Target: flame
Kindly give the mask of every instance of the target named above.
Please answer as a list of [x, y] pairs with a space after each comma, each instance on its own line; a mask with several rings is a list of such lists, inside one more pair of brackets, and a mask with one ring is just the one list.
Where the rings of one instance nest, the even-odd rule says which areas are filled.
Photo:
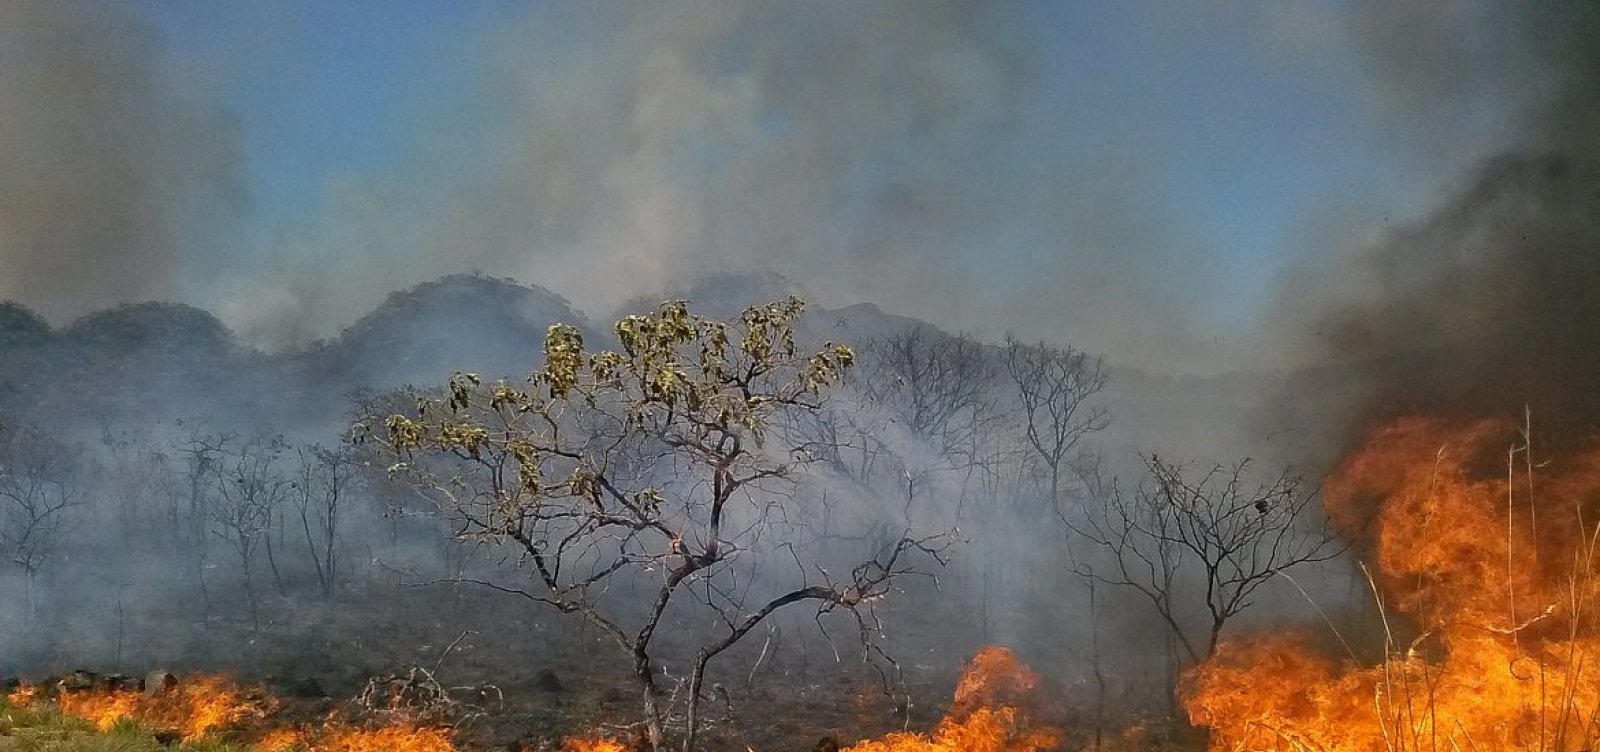
[[[82, 718], [104, 731], [126, 720], [181, 735], [186, 742], [227, 730], [257, 740], [246, 747], [254, 752], [456, 752], [449, 729], [400, 720], [378, 727], [362, 726], [335, 715], [305, 726], [273, 726], [270, 714], [277, 704], [217, 676], [189, 676], [170, 691], [150, 694], [121, 690], [58, 692], [52, 697], [58, 711]], [[1040, 678], [1007, 649], [991, 646], [980, 651], [967, 665], [957, 686], [950, 714], [929, 734], [897, 733], [848, 747], [846, 752], [1037, 752], [1060, 745], [1060, 730], [1033, 722], [1029, 709]], [[630, 747], [616, 740], [592, 736], [565, 739], [559, 752], [626, 752]], [[7, 701], [20, 706], [44, 702], [37, 687], [22, 686], [7, 695]]]
[[333, 727], [307, 745], [310, 752], [454, 752], [455, 748], [446, 730], [428, 727], [417, 727], [404, 724], [395, 724], [374, 729], [362, 729]]
[[1186, 675], [1183, 690], [1190, 720], [1211, 730], [1211, 750], [1321, 750], [1343, 752], [1441, 749], [1577, 752], [1600, 742], [1600, 680], [1593, 665], [1600, 654], [1600, 625], [1594, 617], [1600, 532], [1600, 451], [1582, 452], [1536, 469], [1511, 448], [1517, 433], [1494, 421], [1463, 424], [1408, 418], [1379, 431], [1328, 480], [1325, 496], [1329, 515], [1351, 538], [1371, 547], [1373, 586], [1381, 593], [1390, 635], [1383, 660], [1366, 666], [1319, 651], [1307, 633], [1289, 632], [1225, 642], [1212, 658]]
[[304, 749], [307, 743], [307, 737], [305, 732], [297, 728], [278, 728], [268, 732], [252, 747], [259, 752], [290, 752], [297, 750]]
[[235, 724], [249, 716], [261, 714], [265, 709], [263, 702], [245, 699], [236, 685], [220, 677], [198, 675], [186, 678], [174, 691], [148, 694], [122, 690], [62, 692], [55, 699], [57, 707], [64, 713], [87, 720], [103, 731], [126, 719], [179, 732], [184, 740], [193, 740]]
[[138, 695], [126, 692], [97, 693], [86, 692], [71, 694], [64, 694], [57, 698], [58, 707], [67, 714], [87, 720], [103, 731], [111, 728], [121, 721], [132, 718], [138, 707]]
[[1048, 726], [1034, 726], [1024, 709], [1038, 684], [1038, 675], [1022, 664], [1009, 649], [991, 646], [983, 649], [969, 662], [958, 682], [950, 714], [929, 734], [893, 733], [881, 739], [864, 741], [847, 748], [845, 752], [1035, 752], [1056, 747], [1060, 741], [1060, 731]]
[[621, 743], [612, 739], [588, 738], [568, 738], [560, 748], [560, 752], [627, 752], [627, 747]]
[[1034, 752], [1055, 747], [1060, 738], [1052, 730], [1030, 730], [1020, 723], [1016, 708], [1005, 707], [997, 709], [979, 708], [962, 720], [946, 717], [931, 734], [892, 733], [880, 740], [865, 741], [847, 748], [847, 752]]
[[8, 704], [19, 706], [27, 706], [33, 704], [38, 693], [38, 689], [35, 685], [24, 684], [17, 687], [7, 694], [6, 699]]

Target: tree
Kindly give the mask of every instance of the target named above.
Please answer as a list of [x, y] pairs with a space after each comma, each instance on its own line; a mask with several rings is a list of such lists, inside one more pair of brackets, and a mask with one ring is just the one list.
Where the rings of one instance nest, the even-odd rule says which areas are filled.
[[997, 368], [981, 343], [965, 337], [948, 335], [921, 324], [866, 343], [861, 350], [867, 374], [853, 381], [870, 402], [883, 406], [914, 435], [931, 442], [944, 456], [953, 458], [969, 451], [975, 433], [995, 415], [996, 396], [993, 387]]
[[229, 435], [215, 436], [210, 448], [216, 458], [212, 463], [215, 493], [206, 508], [206, 517], [213, 524], [212, 533], [225, 542], [239, 558], [243, 583], [253, 625], [259, 627], [259, 608], [253, 580], [253, 561], [287, 495], [289, 483], [277, 471], [277, 463], [284, 449], [283, 439], [279, 436], [261, 433], [244, 440]]
[[[577, 328], [552, 325], [544, 342], [544, 363], [523, 386], [502, 382], [485, 385], [473, 374], [456, 374], [444, 396], [420, 399], [415, 412], [390, 416], [377, 439], [396, 454], [396, 469], [428, 489], [463, 537], [506, 544], [519, 552], [536, 585], [515, 588], [482, 579], [481, 584], [587, 618], [630, 658], [643, 697], [644, 729], [653, 749], [664, 745], [664, 692], [655, 638], [669, 607], [691, 607], [697, 613], [686, 683], [683, 749], [693, 749], [705, 673], [712, 661], [781, 609], [801, 603], [853, 615], [864, 639], [876, 622], [869, 609], [889, 592], [892, 579], [911, 573], [916, 553], [940, 558], [946, 538], [903, 536], [838, 578], [776, 538], [791, 511], [808, 448], [781, 434], [782, 414], [817, 410], [820, 397], [838, 383], [855, 358], [849, 347], [829, 344], [807, 355], [796, 350], [793, 327], [803, 303], [794, 298], [747, 310], [734, 322], [691, 315], [683, 301], [663, 303], [654, 314], [626, 316], [613, 329], [621, 350], [587, 353]], [[626, 592], [631, 583], [646, 593], [642, 603], [618, 604], [606, 592]], [[763, 568], [762, 561], [782, 556], [791, 569]]]
[[[1151, 603], [1190, 662], [1199, 662], [1212, 654], [1228, 621], [1250, 607], [1259, 588], [1280, 573], [1296, 566], [1330, 560], [1345, 551], [1320, 512], [1315, 488], [1287, 470], [1254, 485], [1249, 480], [1249, 460], [1212, 467], [1197, 475], [1188, 468], [1150, 455], [1143, 459], [1149, 477], [1130, 498], [1114, 488], [1102, 496], [1102, 505], [1085, 505], [1080, 514], [1067, 518], [1072, 530], [1102, 554], [1103, 568], [1087, 560], [1077, 561], [1077, 573], [1090, 580], [1135, 590]], [[1183, 625], [1191, 609], [1203, 611], [1207, 620], [1200, 639]], [[1186, 591], [1183, 578], [1191, 573], [1201, 581]]]
[[56, 555], [73, 510], [87, 503], [82, 482], [82, 452], [80, 447], [65, 443], [33, 425], [7, 431], [0, 446], [0, 554], [24, 571], [28, 590], [26, 599], [31, 613], [37, 573]]
[[1023, 434], [1034, 459], [1043, 466], [1048, 503], [1058, 510], [1062, 485], [1073, 471], [1082, 439], [1109, 426], [1108, 412], [1089, 402], [1105, 385], [1106, 377], [1101, 360], [1070, 347], [1057, 347], [1043, 343], [1027, 345], [1008, 337], [1006, 342], [1005, 363], [1021, 404]]
[[332, 597], [336, 586], [339, 561], [338, 535], [342, 505], [346, 498], [356, 470], [356, 459], [348, 449], [328, 449], [319, 445], [298, 447], [297, 453], [298, 463], [294, 479], [291, 484], [291, 497], [298, 512], [308, 551], [324, 598]]

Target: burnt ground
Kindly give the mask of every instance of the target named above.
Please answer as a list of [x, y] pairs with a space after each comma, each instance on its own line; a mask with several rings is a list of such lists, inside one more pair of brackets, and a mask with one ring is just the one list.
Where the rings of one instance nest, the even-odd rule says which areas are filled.
[[[154, 667], [179, 672], [222, 672], [245, 684], [262, 684], [285, 701], [286, 712], [309, 720], [330, 710], [353, 710], [352, 701], [374, 677], [403, 676], [416, 666], [432, 671], [457, 701], [482, 708], [482, 715], [462, 723], [458, 738], [466, 749], [539, 749], [572, 735], [634, 736], [640, 704], [629, 666], [618, 648], [574, 617], [472, 586], [393, 587], [388, 585], [342, 591], [333, 601], [261, 595], [259, 628], [240, 616], [248, 610], [221, 593], [191, 618], [124, 607], [117, 614], [119, 641], [106, 634], [112, 620], [102, 612], [75, 622], [71, 613], [41, 614], [41, 621], [55, 621], [61, 637], [47, 654], [32, 656], [27, 671], [60, 673], [77, 668], [139, 675]], [[893, 639], [889, 648], [899, 667], [865, 662], [852, 622], [831, 618], [826, 636], [807, 613], [768, 632], [756, 632], [724, 656], [707, 681], [705, 750], [810, 750], [827, 736], [846, 743], [895, 731], [933, 729], [948, 708], [962, 663], [983, 643], [970, 613], [944, 599], [907, 597], [883, 615]], [[1149, 712], [1148, 676], [1112, 679], [1103, 726], [1107, 749], [1172, 749], [1170, 723], [1161, 712]], [[1084, 682], [1052, 680], [1053, 663], [1082, 659], [1065, 643], [1059, 655], [1022, 654], [1047, 676], [1037, 696], [1036, 717], [1067, 729], [1069, 750], [1093, 746], [1096, 693]], [[666, 654], [691, 630], [686, 624], [666, 624], [659, 637]]]

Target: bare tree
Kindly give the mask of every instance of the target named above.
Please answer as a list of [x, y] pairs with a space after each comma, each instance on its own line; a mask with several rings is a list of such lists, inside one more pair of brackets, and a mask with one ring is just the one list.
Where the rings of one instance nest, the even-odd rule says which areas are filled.
[[948, 335], [923, 324], [862, 344], [863, 372], [850, 380], [870, 402], [882, 406], [912, 434], [933, 444], [945, 457], [957, 457], [969, 451], [975, 431], [995, 415], [996, 394], [993, 387], [999, 369], [983, 344], [966, 337]]
[[217, 459], [212, 464], [215, 491], [206, 510], [207, 518], [213, 525], [212, 533], [225, 542], [239, 558], [243, 583], [253, 625], [259, 627], [259, 607], [253, 579], [253, 562], [287, 494], [289, 482], [278, 473], [277, 465], [286, 445], [280, 436], [262, 433], [242, 440], [230, 435], [214, 437], [208, 447]]
[[33, 609], [35, 584], [40, 570], [57, 554], [73, 510], [85, 504], [81, 447], [63, 442], [35, 426], [23, 426], [6, 432], [0, 445], [0, 554], [24, 571], [27, 589], [26, 600], [31, 614]]
[[[682, 302], [665, 302], [655, 314], [625, 317], [614, 328], [622, 350], [587, 353], [576, 328], [554, 325], [544, 343], [545, 362], [524, 387], [502, 382], [486, 386], [471, 374], [457, 374], [443, 400], [423, 400], [416, 413], [391, 416], [380, 439], [456, 523], [458, 536], [511, 545], [537, 584], [524, 588], [483, 580], [481, 584], [584, 617], [630, 657], [643, 697], [645, 733], [653, 749], [664, 745], [664, 705], [669, 701], [654, 638], [673, 604], [705, 607], [689, 640], [697, 644], [681, 685], [685, 710], [683, 749], [693, 750], [707, 666], [779, 610], [802, 602], [853, 615], [864, 639], [877, 624], [870, 608], [890, 592], [893, 579], [912, 573], [917, 555], [941, 556], [945, 538], [904, 535], [839, 578], [779, 539], [808, 450], [780, 432], [784, 412], [817, 410], [820, 396], [838, 383], [855, 356], [844, 346], [827, 345], [808, 355], [796, 352], [792, 325], [803, 305], [794, 298], [746, 311], [737, 321], [723, 322], [692, 315]], [[605, 594], [628, 583], [645, 592], [644, 603], [614, 604]], [[794, 561], [786, 581], [774, 566], [757, 579], [752, 570], [780, 556]]]
[[[1250, 483], [1248, 460], [1212, 467], [1197, 474], [1152, 455], [1144, 458], [1148, 478], [1131, 497], [1112, 487], [1099, 505], [1085, 505], [1080, 514], [1066, 518], [1073, 531], [1102, 555], [1097, 560], [1079, 559], [1076, 572], [1086, 578], [1136, 591], [1150, 602], [1189, 661], [1198, 662], [1211, 655], [1227, 622], [1251, 606], [1258, 588], [1285, 570], [1338, 557], [1345, 550], [1321, 513], [1316, 489], [1286, 470], [1260, 483]], [[1188, 613], [1203, 612], [1206, 624], [1199, 637], [1184, 625]], [[1191, 573], [1200, 580], [1190, 589], [1184, 579]]]
[[125, 540], [152, 540], [178, 534], [163, 512], [170, 512], [170, 504], [177, 499], [172, 484], [173, 476], [165, 455], [158, 450], [149, 432], [141, 429], [117, 429], [106, 419], [99, 426], [96, 485], [102, 506], [110, 506]]
[[342, 505], [346, 500], [357, 468], [355, 458], [348, 448], [330, 449], [317, 445], [297, 448], [298, 465], [291, 486], [291, 496], [298, 513], [307, 548], [317, 576], [320, 590], [325, 598], [331, 597], [336, 587], [339, 561], [339, 527]]
[[229, 438], [210, 433], [202, 420], [177, 420], [176, 427], [182, 432], [172, 445], [175, 455], [180, 458], [178, 492], [174, 495], [169, 511], [174, 534], [179, 538], [180, 549], [188, 558], [188, 566], [201, 595], [202, 617], [209, 619], [211, 607], [210, 591], [206, 578], [209, 561], [212, 521], [211, 500], [216, 492], [216, 479]]
[[1084, 438], [1107, 427], [1109, 418], [1105, 409], [1091, 403], [1091, 398], [1105, 386], [1106, 376], [1101, 360], [1071, 347], [1059, 347], [1042, 343], [1026, 345], [1008, 336], [1005, 348], [1005, 364], [1021, 405], [1022, 431], [1033, 458], [1042, 465], [1049, 505], [1058, 508], [1063, 485], [1074, 473], [1073, 463], [1079, 460], [1080, 445]]

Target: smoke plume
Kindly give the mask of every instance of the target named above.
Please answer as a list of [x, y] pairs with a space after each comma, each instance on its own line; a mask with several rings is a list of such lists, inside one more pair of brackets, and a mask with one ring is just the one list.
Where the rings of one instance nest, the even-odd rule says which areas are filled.
[[52, 318], [76, 315], [120, 302], [173, 295], [181, 280], [183, 255], [213, 244], [238, 203], [233, 130], [227, 119], [184, 98], [159, 64], [159, 39], [121, 6], [72, 0], [17, 0], [0, 4], [0, 152], [0, 298], [19, 298]]
[[1309, 299], [1322, 301], [1302, 337], [1310, 353], [1333, 365], [1302, 380], [1293, 391], [1298, 399], [1313, 391], [1312, 382], [1344, 394], [1349, 427], [1401, 413], [1449, 411], [1511, 416], [1531, 408], [1536, 423], [1550, 427], [1591, 427], [1600, 417], [1600, 260], [1600, 8], [1584, 2], [1529, 3], [1463, 6], [1458, 24], [1406, 24], [1430, 4], [1395, 3], [1376, 16], [1393, 24], [1371, 38], [1371, 61], [1398, 114], [1421, 131], [1438, 128], [1446, 115], [1464, 116], [1492, 104], [1512, 112], [1512, 147], [1477, 166], [1431, 215], [1391, 233], [1361, 253], [1302, 275], [1288, 290], [1286, 315]]

